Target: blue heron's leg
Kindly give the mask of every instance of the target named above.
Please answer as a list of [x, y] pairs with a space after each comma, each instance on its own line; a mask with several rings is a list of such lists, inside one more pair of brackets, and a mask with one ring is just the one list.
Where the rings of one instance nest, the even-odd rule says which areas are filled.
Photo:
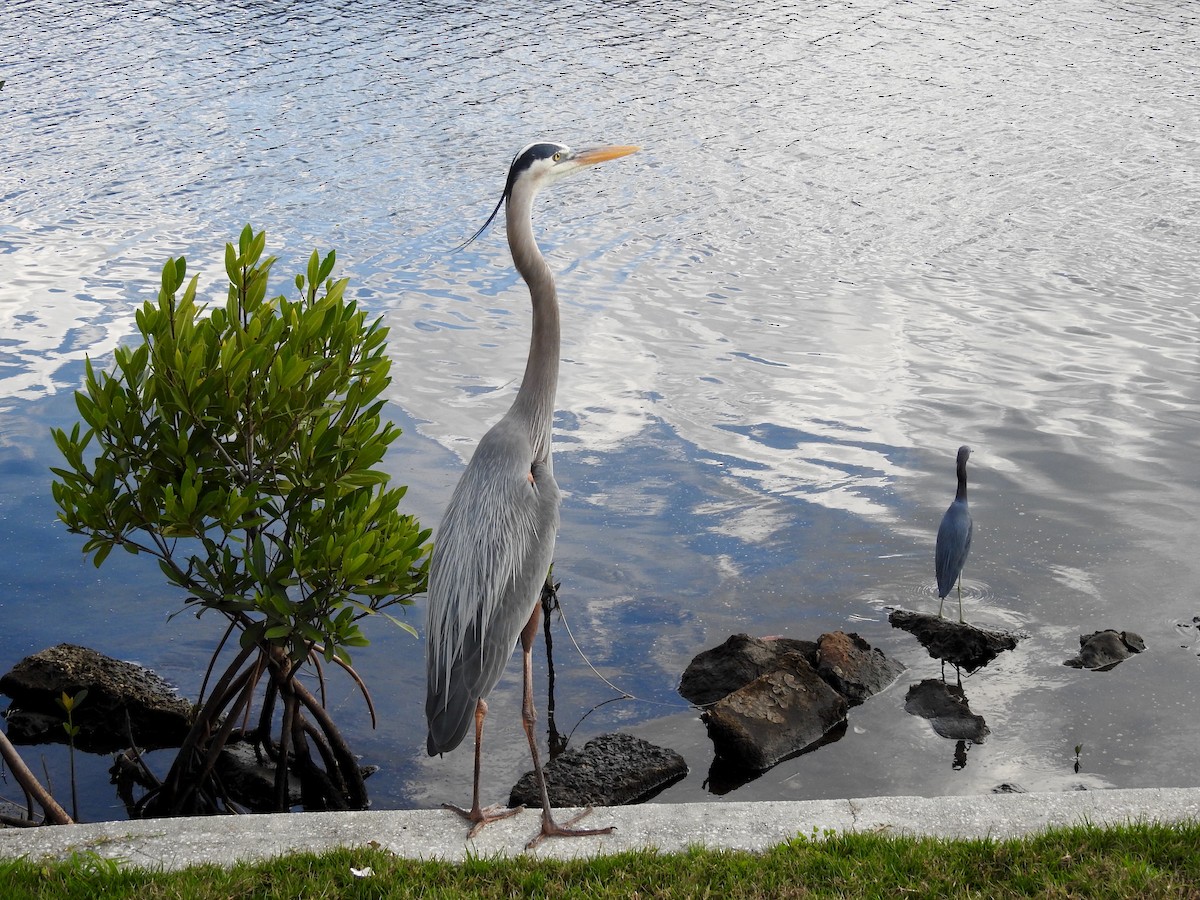
[[943, 614], [944, 596], [940, 598], [939, 607], [938, 618], [942, 618]]
[[593, 829], [576, 829], [571, 827], [593, 810], [589, 807], [563, 824], [556, 822], [552, 816], [549, 796], [537, 746], [535, 731], [536, 715], [533, 704], [532, 647], [540, 623], [541, 603], [535, 603], [531, 617], [521, 635], [524, 678], [522, 713], [523, 723], [530, 748], [536, 777], [540, 790], [542, 802], [542, 820], [540, 833], [527, 843], [526, 849], [533, 849], [547, 836], [587, 836], [609, 834], [616, 830], [612, 826]]
[[487, 712], [487, 704], [481, 697], [477, 702], [475, 714], [475, 742], [473, 800], [471, 809], [467, 810], [452, 804], [444, 803], [442, 807], [452, 810], [473, 824], [467, 838], [473, 838], [486, 824], [513, 816], [523, 808], [519, 806], [511, 809], [495, 806], [484, 809], [480, 806], [480, 792], [482, 732], [484, 719]]
[[963, 616], [962, 605], [961, 578], [961, 573], [957, 582], [958, 601], [960, 616], [960, 624], [965, 624], [965, 620]]

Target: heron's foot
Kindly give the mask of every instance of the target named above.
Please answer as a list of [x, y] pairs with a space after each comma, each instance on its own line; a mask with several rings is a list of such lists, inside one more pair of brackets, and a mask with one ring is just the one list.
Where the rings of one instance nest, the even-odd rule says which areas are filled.
[[531, 850], [538, 846], [545, 837], [581, 837], [611, 834], [615, 831], [615, 826], [591, 829], [578, 829], [571, 827], [593, 811], [590, 806], [562, 824], [557, 823], [547, 810], [543, 812], [541, 832], [526, 844], [526, 849]]
[[476, 806], [469, 810], [460, 807], [453, 804], [443, 803], [443, 808], [453, 811], [473, 825], [468, 833], [468, 839], [472, 839], [488, 824], [514, 816], [522, 810], [525, 806], [518, 806], [514, 808], [508, 808], [497, 805], [486, 808]]

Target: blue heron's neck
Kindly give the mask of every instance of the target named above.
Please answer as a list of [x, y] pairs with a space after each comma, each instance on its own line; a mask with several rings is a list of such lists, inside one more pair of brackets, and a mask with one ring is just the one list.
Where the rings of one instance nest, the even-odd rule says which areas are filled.
[[957, 464], [957, 489], [954, 501], [966, 503], [968, 495], [968, 489], [966, 469], [966, 459], [960, 459]]
[[532, 306], [532, 334], [525, 372], [510, 415], [518, 416], [527, 423], [535, 460], [549, 460], [551, 452], [551, 433], [559, 368], [561, 335], [559, 309], [553, 276], [534, 239], [531, 218], [532, 195], [511, 196], [505, 208], [508, 239], [515, 266], [529, 288]]

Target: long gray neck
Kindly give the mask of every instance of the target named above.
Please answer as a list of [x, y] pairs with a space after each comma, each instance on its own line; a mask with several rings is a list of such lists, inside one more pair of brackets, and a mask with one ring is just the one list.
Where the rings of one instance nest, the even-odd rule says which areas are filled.
[[509, 246], [517, 269], [529, 288], [532, 302], [532, 334], [526, 368], [518, 393], [508, 415], [520, 417], [527, 423], [535, 459], [549, 462], [551, 451], [551, 433], [558, 376], [561, 338], [559, 309], [553, 276], [535, 241], [531, 219], [533, 194], [520, 193], [510, 196], [506, 204], [506, 221]]

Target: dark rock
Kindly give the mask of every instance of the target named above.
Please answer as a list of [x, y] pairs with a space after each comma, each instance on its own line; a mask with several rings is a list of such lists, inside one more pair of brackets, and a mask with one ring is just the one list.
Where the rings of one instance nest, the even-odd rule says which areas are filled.
[[982, 668], [1003, 652], [1014, 649], [1025, 635], [1011, 632], [983, 629], [964, 623], [958, 623], [933, 615], [897, 609], [889, 615], [889, 622], [895, 627], [913, 634], [933, 658], [954, 664], [969, 672]]
[[846, 716], [848, 702], [820, 677], [804, 656], [796, 652], [787, 652], [779, 660], [779, 666], [707, 708], [702, 715], [718, 756], [753, 770], [766, 769], [783, 759], [799, 752], [822, 736]]
[[[217, 757], [216, 770], [224, 787], [232, 799], [255, 811], [266, 812], [276, 810], [274, 782], [277, 768], [276, 763], [264, 754], [250, 741], [228, 742]], [[296, 806], [302, 802], [300, 781], [295, 775], [288, 773], [288, 806]]]
[[821, 635], [817, 643], [789, 638], [756, 639], [744, 634], [731, 635], [722, 645], [700, 653], [691, 662], [682, 676], [678, 692], [691, 702], [706, 707], [703, 716], [716, 751], [714, 766], [722, 770], [721, 782], [736, 782], [730, 772], [761, 771], [816, 744], [835, 726], [844, 721], [848, 704], [858, 704], [892, 684], [905, 667], [872, 647], [856, 633], [835, 632]]
[[688, 701], [698, 705], [707, 705], [715, 702], [779, 667], [779, 659], [786, 653], [799, 653], [811, 661], [815, 656], [817, 645], [813, 642], [784, 638], [764, 640], [741, 634], [734, 634], [721, 645], [702, 652], [693, 658], [682, 676], [678, 691]]
[[816, 671], [831, 687], [846, 698], [851, 705], [858, 705], [892, 684], [907, 667], [888, 658], [858, 635], [839, 631], [821, 635], [817, 642]]
[[0, 691], [14, 700], [7, 713], [8, 736], [14, 743], [27, 744], [53, 742], [66, 743], [65, 714], [56, 701], [65, 693], [73, 697], [86, 687], [88, 694], [73, 712], [73, 720], [79, 731], [74, 740], [75, 746], [87, 752], [108, 753], [128, 747], [131, 741], [144, 750], [179, 746], [190, 727], [190, 705], [161, 677], [142, 666], [109, 658], [91, 649], [62, 643], [25, 658], [0, 679]]
[[[691, 702], [707, 707], [702, 715], [716, 750], [716, 765], [724, 772], [761, 771], [818, 743], [836, 725], [844, 721], [848, 704], [857, 704], [892, 684], [905, 667], [889, 659], [856, 634], [836, 632], [822, 635], [817, 643], [787, 638], [756, 639], [744, 634], [733, 635], [718, 647], [700, 653], [692, 660], [681, 679], [679, 693]], [[722, 781], [737, 780], [723, 775]]]
[[1017, 793], [1015, 794], [1027, 793], [1027, 789], [1016, 783], [1005, 782], [993, 788], [991, 792], [995, 794]]
[[[582, 749], [566, 751], [544, 766], [548, 794], [552, 807], [618, 806], [643, 802], [686, 776], [689, 770], [682, 756], [675, 751], [657, 746], [629, 734], [611, 733], [589, 740]], [[542, 802], [534, 771], [524, 774], [510, 792], [509, 805], [540, 808]]]
[[1138, 653], [1142, 652], [1147, 648], [1144, 639], [1139, 635], [1135, 633], [1127, 631], [1123, 631], [1119, 633], [1123, 644], [1134, 653]]
[[956, 740], [968, 740], [976, 744], [982, 743], [990, 731], [983, 718], [972, 713], [961, 687], [949, 685], [938, 679], [926, 679], [910, 687], [905, 702], [905, 712], [928, 719], [936, 733], [943, 737]]
[[1142, 652], [1145, 648], [1144, 640], [1136, 633], [1109, 629], [1080, 636], [1080, 654], [1063, 662], [1072, 667], [1107, 671], [1134, 654]]
[[797, 653], [804, 657], [825, 681], [855, 705], [888, 687], [906, 669], [903, 665], [888, 658], [855, 633], [835, 632], [821, 635], [817, 642], [786, 638], [754, 638], [744, 634], [733, 635], [721, 645], [698, 654], [683, 673], [678, 691], [687, 700], [701, 706], [713, 703], [779, 667], [784, 654]]
[[[262, 750], [260, 746], [240, 732], [235, 732], [235, 737], [224, 746], [218, 756], [215, 768], [223, 787], [231, 800], [255, 812], [272, 812], [278, 809], [275, 799], [276, 762]], [[305, 805], [304, 792], [300, 778], [290, 770], [287, 777], [288, 786], [287, 807]], [[379, 766], [360, 766], [359, 770], [364, 779], [378, 771]], [[289, 753], [289, 761], [295, 761]]]
[[[737, 762], [728, 760], [718, 755], [714, 755], [708, 774], [702, 786], [710, 794], [721, 796], [732, 792], [762, 777], [767, 770], [751, 770]], [[792, 759], [815, 752], [821, 748], [837, 742], [844, 737], [848, 729], [848, 722], [844, 719], [828, 730], [822, 737], [806, 746], [788, 758]]]

